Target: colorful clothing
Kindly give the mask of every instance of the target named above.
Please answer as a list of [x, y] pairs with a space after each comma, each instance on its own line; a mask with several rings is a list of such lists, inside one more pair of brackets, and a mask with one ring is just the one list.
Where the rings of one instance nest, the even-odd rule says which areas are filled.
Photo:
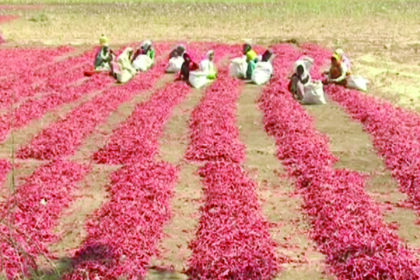
[[254, 50], [250, 49], [250, 50], [246, 52], [246, 60], [248, 64], [247, 67], [246, 75], [246, 79], [251, 79], [253, 73], [256, 67], [256, 65], [258, 61], [258, 56], [256, 52]]
[[132, 64], [131, 59], [133, 55], [133, 49], [129, 47], [128, 46], [121, 54], [118, 58], [117, 62], [119, 70], [115, 69], [114, 72], [114, 76], [116, 77], [117, 81], [121, 83], [125, 83], [132, 79], [136, 74], [137, 72], [135, 68], [134, 68]]
[[291, 78], [289, 85], [289, 89], [295, 98], [299, 100], [303, 104], [326, 104], [322, 83], [319, 81], [312, 81], [312, 79], [309, 72], [313, 64], [313, 58], [306, 56], [304, 56], [294, 63], [294, 73]]
[[250, 49], [246, 54], [246, 56], [247, 62], [252, 61], [254, 61], [258, 59], [258, 54], [252, 49]]
[[334, 51], [334, 55], [337, 55], [340, 60], [344, 63], [347, 68], [347, 71], [351, 72], [351, 63], [350, 59], [349, 59], [341, 48], [339, 48]]
[[147, 52], [146, 54], [152, 61], [154, 64], [155, 54], [155, 50], [152, 48], [150, 48]]
[[180, 73], [179, 76], [180, 79], [185, 81], [189, 81], [189, 77], [190, 71], [194, 71], [198, 69], [199, 69], [199, 67], [191, 58], [187, 53], [184, 53], [183, 57], [184, 59], [184, 61], [181, 67]]
[[335, 58], [337, 61], [337, 65], [331, 64], [328, 77], [329, 77], [330, 82], [333, 82], [339, 84], [344, 84], [345, 86], [346, 79], [351, 73], [349, 72], [346, 64], [342, 62], [340, 58], [336, 57]]
[[111, 68], [112, 55], [108, 46], [103, 46], [97, 53], [95, 58], [94, 65], [96, 71], [109, 71]]
[[109, 41], [107, 37], [106, 37], [103, 33], [99, 39], [99, 42], [100, 46], [107, 46], [109, 45]]
[[328, 77], [330, 82], [334, 83], [350, 88], [362, 91], [367, 91], [368, 84], [368, 80], [362, 77], [358, 76], [353, 76], [351, 72], [351, 64], [350, 60], [344, 53], [343, 49], [336, 49], [331, 58], [337, 62], [331, 64]]
[[207, 75], [207, 79], [212, 80], [216, 79], [217, 77], [217, 70], [211, 57], [215, 54], [214, 53], [213, 51], [209, 51], [206, 56], [206, 59], [203, 59], [200, 63], [200, 71], [201, 71]]
[[253, 73], [255, 69], [257, 64], [257, 60], [252, 60], [248, 61], [248, 62], [246, 74], [246, 79], [251, 79]]
[[183, 56], [185, 52], [185, 47], [182, 45], [180, 45], [178, 46], [171, 51], [169, 55], [169, 59], [176, 57]]

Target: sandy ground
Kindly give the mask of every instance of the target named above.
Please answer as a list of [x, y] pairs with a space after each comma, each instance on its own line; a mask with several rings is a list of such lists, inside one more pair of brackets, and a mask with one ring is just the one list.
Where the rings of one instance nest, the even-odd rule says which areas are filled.
[[233, 4], [216, 2], [210, 3], [199, 2], [186, 4], [148, 1], [143, 3], [90, 5], [79, 4], [67, 5], [41, 5], [6, 6], [0, 7], [0, 14], [10, 14], [19, 15], [18, 19], [1, 26], [2, 33], [10, 45], [59, 44], [95, 44], [101, 32], [107, 34], [112, 43], [119, 44], [137, 41], [147, 38], [155, 40], [188, 40], [238, 42], [249, 39], [256, 43], [268, 45], [282, 41], [301, 42], [314, 42], [330, 48], [343, 47], [353, 61], [355, 73], [367, 77], [371, 81], [369, 93], [386, 98], [405, 107], [420, 111], [420, 23], [416, 18], [420, 11], [420, 5], [415, 1], [389, 1], [382, 4], [372, 1], [338, 1], [314, 1], [310, 4], [303, 4], [298, 1], [294, 5], [287, 1], [266, 1], [262, 3]]

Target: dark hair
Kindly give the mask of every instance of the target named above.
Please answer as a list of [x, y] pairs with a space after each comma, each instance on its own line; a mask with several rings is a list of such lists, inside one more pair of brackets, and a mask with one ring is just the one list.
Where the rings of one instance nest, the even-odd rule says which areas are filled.
[[179, 54], [177, 55], [182, 55], [185, 50], [185, 47], [181, 45], [179, 45], [178, 47], [177, 45], [176, 52]]
[[273, 54], [271, 50], [266, 50], [262, 56], [262, 61], [266, 61], [265, 62], [269, 61]]
[[304, 70], [304, 67], [302, 65], [298, 65], [296, 69], [297, 72], [302, 72], [303, 74]]
[[243, 45], [243, 52], [244, 54], [248, 52], [248, 51], [252, 49], [251, 45], [247, 43]]
[[184, 60], [187, 61], [187, 60], [191, 61], [191, 58], [188, 53], [185, 52], [183, 55]]

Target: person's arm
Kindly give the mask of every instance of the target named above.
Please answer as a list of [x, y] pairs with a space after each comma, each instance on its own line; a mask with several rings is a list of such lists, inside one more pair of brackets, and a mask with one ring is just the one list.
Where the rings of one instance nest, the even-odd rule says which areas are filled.
[[179, 71], [177, 78], [175, 80], [179, 81], [183, 80], [183, 75], [182, 71]]
[[94, 61], [94, 65], [95, 67], [99, 66], [101, 58], [101, 49], [98, 49], [100, 50], [96, 53]]
[[170, 52], [169, 56], [169, 60], [170, 59], [174, 57], [178, 56], [177, 50], [175, 49], [174, 49]]
[[113, 49], [108, 49], [108, 51], [105, 57], [104, 58], [105, 61], [109, 63], [112, 61], [115, 55], [113, 51], [111, 50]]
[[341, 72], [340, 76], [334, 79], [331, 79], [328, 81], [337, 83], [341, 82], [346, 79], [347, 73], [347, 68], [343, 62], [340, 66], [341, 70]]
[[131, 59], [132, 63], [138, 56], [142, 54], [142, 50], [141, 49], [137, 49], [133, 56], [132, 61]]
[[212, 79], [216, 79], [218, 75], [217, 69], [213, 63], [211, 61], [212, 66], [211, 64], [210, 71], [210, 76], [208, 76]]
[[185, 61], [182, 65], [177, 77], [176, 80], [183, 80], [183, 75], [184, 77], [183, 73], [185, 68], [185, 65], [183, 64], [187, 63]]
[[199, 69], [199, 65], [196, 63], [195, 62], [191, 62], [190, 67], [190, 71], [194, 71]]
[[112, 62], [116, 57], [116, 53], [111, 49], [109, 50], [110, 54], [109, 57], [110, 61], [108, 62]]
[[250, 63], [251, 57], [251, 53], [250, 52], [252, 51], [248, 51], [245, 55], [247, 64], [249, 61]]

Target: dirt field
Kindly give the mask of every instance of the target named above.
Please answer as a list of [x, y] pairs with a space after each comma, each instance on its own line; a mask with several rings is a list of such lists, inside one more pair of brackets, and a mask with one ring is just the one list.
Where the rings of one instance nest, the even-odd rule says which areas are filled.
[[[342, 47], [352, 60], [355, 73], [368, 78], [370, 82], [368, 94], [420, 113], [420, 1], [389, 0], [385, 1], [366, 0], [266, 1], [162, 1], [118, 3], [93, 1], [89, 4], [71, 0], [65, 4], [47, 1], [40, 3], [5, 1], [0, 6], [0, 15], [16, 15], [18, 18], [0, 25], [1, 33], [6, 41], [0, 48], [19, 46], [72, 45], [79, 49], [95, 45], [101, 33], [106, 33], [114, 47], [150, 38], [155, 41], [169, 41], [242, 43], [245, 39], [264, 46], [282, 42], [289, 42], [298, 46], [302, 43], [311, 42], [330, 48]], [[276, 157], [275, 141], [265, 133], [262, 123], [262, 114], [256, 104], [262, 88], [246, 84], [238, 103], [237, 116], [241, 140], [247, 147], [244, 167], [258, 184], [257, 191], [263, 213], [268, 222], [278, 225], [272, 227], [270, 233], [274, 241], [288, 246], [279, 248], [277, 253], [288, 257], [290, 261], [276, 279], [335, 279], [326, 266], [324, 257], [309, 236], [310, 228], [307, 218], [301, 211], [301, 201], [283, 167]], [[145, 279], [187, 279], [184, 273], [191, 251], [187, 246], [195, 234], [203, 201], [202, 184], [197, 173], [199, 165], [184, 161], [183, 156], [189, 141], [188, 134], [190, 115], [205, 91], [197, 90], [176, 108], [160, 140], [159, 159], [176, 165], [181, 171], [171, 206], [174, 212], [172, 219], [164, 228], [164, 237], [158, 246], [162, 254], [151, 261], [154, 268], [149, 271]], [[398, 235], [413, 250], [420, 251], [420, 229], [415, 212], [399, 205], [406, 199], [373, 147], [372, 140], [359, 123], [349, 118], [341, 107], [332, 101], [324, 106], [306, 106], [305, 110], [314, 118], [317, 130], [329, 137], [331, 152], [340, 158], [335, 166], [361, 172], [370, 176], [367, 192], [382, 208], [390, 200], [394, 206], [384, 211], [385, 221], [398, 225]], [[105, 189], [110, 180], [108, 176], [120, 166], [94, 165], [93, 169], [84, 180], [76, 201], [65, 212], [56, 229], [64, 237], [50, 249], [60, 257], [52, 263], [40, 260], [43, 265], [33, 279], [59, 279], [61, 274], [69, 270], [69, 257], [80, 245], [86, 236], [84, 225], [86, 219], [108, 199]], [[156, 88], [162, 88], [172, 77], [163, 77], [153, 89], [122, 104], [103, 125], [95, 130], [71, 159], [77, 163], [89, 164], [92, 153], [104, 146], [113, 130], [128, 118], [137, 104], [146, 102]], [[0, 146], [1, 158], [10, 157], [13, 142], [16, 150], [24, 145], [45, 128], [62, 118], [73, 109], [101, 93], [95, 92], [79, 100], [53, 110], [40, 119], [17, 131]], [[9, 175], [5, 183], [9, 188], [0, 192], [2, 201], [13, 190], [10, 186], [19, 184], [44, 161], [16, 161], [21, 164], [14, 172], [15, 180]]]

